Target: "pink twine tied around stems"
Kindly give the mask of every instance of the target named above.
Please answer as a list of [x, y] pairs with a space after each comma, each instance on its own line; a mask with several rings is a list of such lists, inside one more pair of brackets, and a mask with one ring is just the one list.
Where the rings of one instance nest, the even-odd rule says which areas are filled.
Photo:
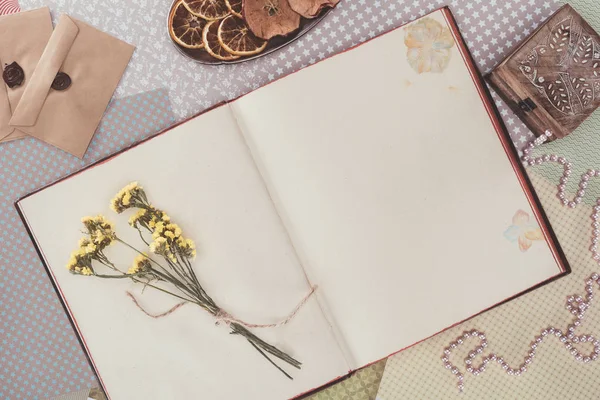
[[158, 319], [169, 315], [175, 311], [179, 308], [186, 304], [186, 302], [183, 302], [179, 303], [170, 309], [165, 312], [158, 314], [152, 314], [148, 312], [139, 304], [137, 300], [131, 292], [127, 291], [126, 293], [128, 297], [130, 297], [133, 302], [143, 313], [152, 318]]
[[223, 323], [228, 326], [233, 323], [236, 323], [243, 326], [247, 328], [272, 328], [281, 326], [285, 325], [291, 321], [304, 306], [316, 291], [318, 287], [317, 285], [312, 286], [310, 291], [298, 304], [293, 311], [289, 313], [287, 317], [279, 322], [270, 324], [261, 324], [249, 323], [234, 317], [230, 314], [222, 309], [221, 308], [215, 316], [217, 320], [216, 325]]
[[[318, 288], [318, 286], [316, 285], [311, 287], [310, 291], [287, 316], [287, 317], [279, 322], [270, 324], [261, 324], [249, 323], [234, 317], [230, 314], [222, 309], [219, 310], [215, 316], [217, 320], [215, 324], [218, 325], [222, 323], [228, 326], [234, 322], [247, 328], [272, 328], [282, 326], [288, 324], [306, 304]], [[142, 307], [131, 292], [127, 291], [126, 293], [140, 310], [149, 317], [157, 319], [170, 315], [188, 302], [181, 302], [165, 312], [158, 314], [151, 314]]]

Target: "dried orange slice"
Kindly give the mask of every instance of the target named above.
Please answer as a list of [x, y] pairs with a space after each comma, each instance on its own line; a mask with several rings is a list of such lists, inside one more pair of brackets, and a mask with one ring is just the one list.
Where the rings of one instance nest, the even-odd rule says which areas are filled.
[[183, 4], [183, 0], [180, 0], [173, 8], [169, 20], [169, 32], [172, 39], [177, 43], [184, 47], [192, 49], [198, 49], [204, 47], [202, 36], [203, 29], [206, 25], [206, 21], [199, 17], [192, 14]]
[[229, 61], [234, 60], [240, 58], [240, 56], [237, 56], [230, 53], [222, 47], [218, 39], [218, 35], [219, 21], [209, 21], [206, 25], [203, 31], [203, 38], [204, 46], [207, 52], [212, 56], [217, 59], [225, 61]]
[[227, 16], [230, 12], [226, 4], [225, 0], [183, 0], [183, 3], [188, 10], [193, 14], [202, 18], [208, 21], [217, 20], [221, 19]]
[[218, 28], [218, 41], [225, 50], [232, 54], [240, 56], [249, 56], [257, 54], [263, 51], [267, 45], [267, 41], [261, 39], [254, 35], [242, 18], [237, 17], [232, 14], [222, 20]]
[[227, 7], [232, 14], [240, 18], [242, 18], [242, 0], [225, 0], [226, 4]]

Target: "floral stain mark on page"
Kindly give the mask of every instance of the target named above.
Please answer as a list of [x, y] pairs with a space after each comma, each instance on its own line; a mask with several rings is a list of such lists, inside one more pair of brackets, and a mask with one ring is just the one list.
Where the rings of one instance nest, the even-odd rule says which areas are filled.
[[405, 38], [404, 42], [407, 47], [407, 59], [411, 67], [419, 74], [427, 72], [441, 73], [448, 67], [451, 57], [451, 49], [455, 43], [450, 30], [437, 21], [429, 17], [425, 17], [405, 28]]
[[519, 249], [523, 252], [527, 251], [532, 245], [534, 241], [545, 241], [544, 236], [539, 226], [534, 219], [531, 219], [528, 213], [522, 210], [518, 210], [512, 218], [512, 225], [504, 232], [504, 236], [511, 242], [518, 242]]
[[[85, 228], [84, 237], [80, 240], [78, 249], [73, 252], [66, 268], [74, 275], [111, 280], [118, 279], [129, 279], [134, 283], [143, 284], [143, 289], [150, 288], [164, 293], [182, 301], [181, 303], [161, 315], [152, 315], [144, 310], [130, 292], [126, 293], [144, 313], [154, 318], [158, 318], [169, 315], [184, 304], [195, 304], [211, 314], [216, 320], [216, 325], [222, 323], [231, 330], [231, 334], [241, 336], [270, 363], [291, 380], [292, 378], [283, 368], [276, 364], [276, 359], [300, 370], [302, 363], [253, 334], [249, 329], [256, 328], [273, 328], [286, 324], [293, 319], [311, 297], [317, 288], [313, 286], [310, 291], [286, 319], [278, 323], [261, 325], [248, 323], [236, 318], [218, 306], [201, 284], [192, 266], [192, 262], [196, 257], [196, 247], [194, 241], [183, 236], [182, 230], [164, 211], [157, 208], [149, 202], [144, 190], [136, 181], [120, 190], [111, 202], [111, 209], [118, 214], [130, 209], [138, 210], [129, 220], [129, 225], [138, 231], [140, 239], [148, 250], [156, 259], [143, 252], [117, 235], [114, 224], [101, 215], [83, 218], [82, 222]], [[117, 267], [108, 257], [105, 252], [108, 247], [115, 244], [123, 245], [136, 252], [137, 256], [128, 270], [124, 271]]]

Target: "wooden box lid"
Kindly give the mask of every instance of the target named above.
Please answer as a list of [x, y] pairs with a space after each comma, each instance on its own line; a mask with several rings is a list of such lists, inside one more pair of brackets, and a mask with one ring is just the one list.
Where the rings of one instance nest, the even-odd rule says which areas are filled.
[[600, 104], [600, 37], [590, 26], [568, 3], [561, 8], [533, 33], [488, 76], [488, 80], [497, 92], [533, 132], [537, 136], [542, 135], [547, 129], [551, 130], [555, 137], [561, 138], [569, 134], [587, 118]]

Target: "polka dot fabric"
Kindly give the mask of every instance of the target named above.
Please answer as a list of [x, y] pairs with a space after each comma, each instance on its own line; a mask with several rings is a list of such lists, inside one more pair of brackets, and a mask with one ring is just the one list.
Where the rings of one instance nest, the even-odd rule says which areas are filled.
[[[0, 144], [0, 400], [29, 399], [42, 399], [77, 390], [88, 388], [95, 384], [95, 377], [33, 245], [14, 207], [14, 202], [26, 194], [156, 132], [174, 123], [174, 118], [166, 91], [156, 90], [112, 101], [109, 106], [83, 161], [44, 143], [32, 138]], [[53, 204], [48, 204], [48, 212], [52, 212]]]

